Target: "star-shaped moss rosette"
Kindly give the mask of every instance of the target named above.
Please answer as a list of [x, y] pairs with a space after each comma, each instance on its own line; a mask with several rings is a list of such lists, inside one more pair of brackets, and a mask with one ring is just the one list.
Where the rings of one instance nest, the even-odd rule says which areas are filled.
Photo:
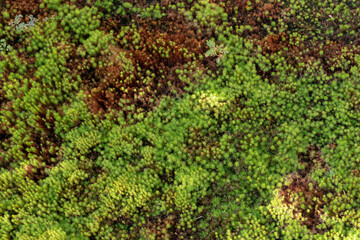
[[224, 55], [228, 53], [227, 48], [222, 45], [218, 45], [217, 47], [216, 43], [212, 40], [207, 40], [207, 44], [210, 49], [205, 53], [206, 58], [207, 57], [212, 56], [217, 56], [216, 62], [218, 63], [220, 62]]

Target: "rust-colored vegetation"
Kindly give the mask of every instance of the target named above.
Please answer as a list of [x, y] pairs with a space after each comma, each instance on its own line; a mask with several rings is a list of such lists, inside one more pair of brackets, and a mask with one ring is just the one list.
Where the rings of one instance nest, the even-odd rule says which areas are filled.
[[[85, 80], [90, 96], [87, 100], [91, 108], [94, 113], [102, 112], [106, 112], [110, 109], [120, 110], [124, 110], [124, 106], [132, 106], [148, 111], [157, 104], [163, 95], [174, 96], [181, 96], [187, 86], [196, 80], [193, 76], [192, 72], [205, 69], [204, 65], [199, 61], [193, 59], [199, 59], [199, 54], [205, 50], [204, 42], [201, 37], [194, 34], [194, 29], [188, 25], [184, 18], [173, 13], [169, 9], [168, 15], [160, 19], [150, 21], [139, 17], [133, 18], [136, 27], [126, 32], [124, 38], [118, 39], [116, 45], [109, 46], [110, 53], [108, 57], [103, 57], [104, 66], [85, 70], [82, 74], [82, 78]], [[115, 35], [122, 31], [119, 27], [124, 19], [119, 19], [112, 17], [103, 21], [103, 27], [108, 31], [114, 30]], [[185, 71], [182, 75], [187, 75], [189, 83], [179, 78], [178, 70]], [[132, 70], [124, 69], [125, 64], [132, 65]], [[123, 99], [124, 105], [119, 106], [117, 99]], [[196, 68], [190, 68], [190, 63], [195, 62]], [[126, 58], [129, 63], [122, 62], [121, 59]], [[123, 39], [126, 39], [125, 45]]]
[[322, 210], [323, 206], [328, 203], [323, 200], [323, 196], [331, 192], [329, 189], [320, 188], [318, 183], [310, 179], [310, 173], [317, 168], [320, 168], [329, 170], [327, 165], [321, 155], [321, 148], [313, 145], [310, 145], [305, 153], [298, 153], [299, 163], [303, 165], [303, 169], [289, 176], [292, 182], [288, 185], [282, 185], [280, 193], [284, 198], [284, 204], [295, 206], [294, 215], [302, 217], [302, 223], [308, 227], [314, 234], [323, 232], [325, 229], [318, 229], [317, 226], [323, 222], [321, 218]]

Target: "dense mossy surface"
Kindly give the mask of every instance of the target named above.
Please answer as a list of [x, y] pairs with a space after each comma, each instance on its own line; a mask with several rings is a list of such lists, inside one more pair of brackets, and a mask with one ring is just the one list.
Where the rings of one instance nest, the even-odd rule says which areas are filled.
[[218, 1], [212, 0], [158, 1], [82, 0], [0, 0], [0, 238], [25, 240], [132, 239], [360, 239], [360, 45], [360, 1], [250, 0]]

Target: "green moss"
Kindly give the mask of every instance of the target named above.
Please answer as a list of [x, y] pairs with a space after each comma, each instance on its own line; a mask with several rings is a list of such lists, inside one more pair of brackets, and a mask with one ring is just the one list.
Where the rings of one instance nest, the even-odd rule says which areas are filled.
[[2, 11], [2, 14], [5, 19], [8, 20], [10, 19], [10, 15], [9, 12], [5, 11]]
[[[14, 26], [21, 24], [20, 14], [10, 25], [1, 27], [2, 47], [12, 46], [12, 50], [2, 52], [0, 61], [0, 161], [0, 235], [5, 239], [217, 239], [354, 239], [359, 237], [359, 171], [358, 167], [359, 141], [359, 49], [353, 43], [358, 40], [355, 22], [358, 7], [352, 3], [285, 1], [265, 5], [256, 0], [230, 7], [226, 2], [217, 4], [209, 1], [187, 1], [171, 5], [116, 1], [87, 1], [82, 8], [57, 1], [44, 1], [38, 17], [45, 11], [52, 16], [46, 21], [39, 21], [28, 31], [17, 32]], [[157, 25], [163, 32], [154, 38], [150, 26]], [[201, 36], [186, 36], [188, 28]], [[166, 22], [177, 18], [182, 24]], [[193, 44], [200, 48], [186, 49]], [[270, 19], [275, 14], [284, 17]], [[220, 57], [221, 64], [215, 64]]]

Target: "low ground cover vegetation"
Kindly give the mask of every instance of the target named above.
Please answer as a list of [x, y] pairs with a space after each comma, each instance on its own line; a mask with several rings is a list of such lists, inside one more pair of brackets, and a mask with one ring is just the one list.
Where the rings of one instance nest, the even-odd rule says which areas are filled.
[[278, 0], [245, 0], [221, 1], [215, 0], [157, 1], [83, 0], [0, 0], [0, 239], [36, 239], [99, 239], [360, 239], [360, 120], [360, 49], [359, 45], [360, 9], [358, 1], [342, 0], [308, 1]]

